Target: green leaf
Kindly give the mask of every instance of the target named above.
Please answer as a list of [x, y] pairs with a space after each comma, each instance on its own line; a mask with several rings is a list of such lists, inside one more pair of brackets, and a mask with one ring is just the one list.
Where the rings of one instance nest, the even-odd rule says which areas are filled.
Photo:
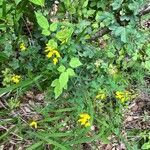
[[58, 83], [54, 89], [55, 96], [55, 100], [56, 99], [62, 94], [63, 88], [61, 87], [59, 81]]
[[120, 36], [121, 37], [121, 41], [125, 43], [127, 42], [127, 29], [124, 27], [116, 27], [115, 29], [114, 27], [114, 32], [116, 36]]
[[44, 16], [43, 15], [43, 14], [39, 12], [35, 12], [36, 18], [39, 25], [42, 29], [47, 30], [48, 30], [49, 26], [49, 23], [46, 17]]
[[63, 88], [67, 85], [68, 81], [68, 73], [67, 72], [63, 72], [63, 74], [62, 72], [59, 78], [59, 82], [61, 87]]
[[72, 29], [74, 28], [65, 28], [63, 29], [58, 32], [57, 31], [56, 38], [62, 42], [67, 42], [67, 41], [71, 36], [74, 30]]
[[69, 68], [65, 71], [67, 72], [69, 76], [75, 76], [75, 73], [73, 69], [71, 68]]
[[57, 79], [56, 79], [52, 82], [51, 86], [54, 87], [58, 85], [59, 84], [59, 80]]
[[73, 57], [75, 58], [72, 58], [69, 64], [72, 68], [76, 68], [82, 65], [82, 64], [79, 59], [80, 58]]
[[37, 5], [44, 6], [45, 2], [45, 0], [28, 0], [31, 2]]
[[50, 31], [54, 31], [53, 32], [57, 30], [58, 23], [56, 22], [55, 22], [51, 24], [50, 27]]
[[84, 8], [87, 7], [89, 0], [85, 0], [85, 2], [84, 2], [82, 7]]
[[44, 30], [42, 30], [42, 34], [46, 36], [49, 36], [50, 35], [50, 31], [46, 29]]
[[57, 70], [62, 73], [63, 72], [66, 70], [65, 66], [61, 65]]
[[120, 8], [122, 3], [123, 3], [123, 0], [115, 0], [112, 4], [113, 10], [116, 10]]
[[150, 141], [148, 142], [143, 144], [141, 149], [145, 150], [149, 150], [150, 148]]
[[55, 40], [51, 39], [48, 41], [48, 45], [53, 49], [57, 49], [58, 46], [56, 41], [55, 43]]

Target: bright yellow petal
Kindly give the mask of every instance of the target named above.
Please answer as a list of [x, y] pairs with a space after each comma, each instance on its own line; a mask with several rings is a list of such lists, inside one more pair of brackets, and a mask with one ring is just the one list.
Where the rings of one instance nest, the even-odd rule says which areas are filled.
[[91, 126], [90, 122], [87, 122], [85, 125], [85, 127], [87, 127]]
[[46, 56], [49, 58], [51, 58], [53, 54], [53, 52], [49, 52]]
[[37, 122], [33, 121], [30, 123], [30, 126], [36, 129], [37, 129]]
[[87, 120], [83, 118], [84, 119], [79, 119], [78, 122], [80, 122], [81, 125], [84, 125], [87, 121]]
[[55, 66], [58, 62], [58, 59], [56, 58], [53, 59], [53, 63]]
[[54, 50], [53, 52], [56, 56], [56, 57], [60, 58], [60, 53], [58, 51]]

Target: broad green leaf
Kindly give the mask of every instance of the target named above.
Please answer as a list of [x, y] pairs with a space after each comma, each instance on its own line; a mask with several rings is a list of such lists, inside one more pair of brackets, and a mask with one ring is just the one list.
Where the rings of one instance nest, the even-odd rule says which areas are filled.
[[75, 73], [73, 69], [71, 68], [69, 68], [65, 71], [67, 72], [69, 76], [75, 76]]
[[57, 49], [57, 45], [58, 46], [56, 41], [52, 39], [51, 38], [48, 42], [48, 45], [53, 49]]
[[60, 82], [59, 85], [58, 83], [54, 89], [55, 96], [55, 100], [56, 99], [61, 95], [63, 90], [61, 86], [60, 87]]
[[57, 70], [62, 73], [63, 72], [66, 70], [65, 66], [61, 65]]
[[150, 141], [148, 142], [143, 144], [141, 149], [145, 150], [149, 150], [150, 148]]
[[69, 64], [72, 68], [76, 68], [82, 65], [82, 64], [79, 59], [80, 58], [73, 57], [75, 58], [72, 58]]
[[113, 10], [116, 10], [120, 8], [123, 1], [124, 0], [115, 0], [112, 4]]
[[49, 23], [47, 19], [43, 14], [39, 12], [35, 12], [36, 18], [39, 25], [42, 29], [47, 30], [48, 30], [49, 26]]
[[83, 7], [87, 7], [89, 0], [85, 0], [85, 2], [84, 2], [82, 7], [85, 8]]
[[43, 31], [42, 29], [42, 34], [46, 36], [49, 36], [50, 35], [50, 31], [46, 29], [44, 29]]
[[31, 2], [37, 5], [44, 6], [45, 0], [28, 0]]
[[56, 37], [57, 39], [64, 43], [65, 41], [66, 43], [71, 36], [74, 30], [72, 29], [74, 28], [66, 28], [64, 29], [63, 29], [58, 32], [57, 31]]
[[60, 80], [56, 79], [52, 82], [51, 86], [54, 87], [58, 85], [59, 85], [59, 81]]
[[63, 74], [62, 72], [59, 78], [59, 82], [61, 87], [63, 88], [67, 85], [68, 81], [68, 73], [67, 72], [63, 72]]
[[50, 31], [54, 31], [53, 32], [57, 30], [58, 23], [56, 22], [55, 22], [51, 24], [50, 27]]
[[141, 4], [139, 2], [133, 1], [133, 3], [130, 3], [128, 6], [129, 9], [133, 11], [134, 11], [134, 15], [135, 15], [139, 14], [139, 10], [141, 6]]
[[114, 32], [116, 36], [120, 36], [121, 37], [121, 41], [125, 43], [127, 42], [127, 29], [124, 27], [116, 27], [115, 29], [114, 27]]

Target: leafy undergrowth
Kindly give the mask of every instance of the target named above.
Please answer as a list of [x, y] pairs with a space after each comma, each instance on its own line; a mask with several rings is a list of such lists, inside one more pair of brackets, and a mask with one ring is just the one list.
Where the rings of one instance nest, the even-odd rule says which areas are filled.
[[[79, 127], [80, 126], [78, 122], [79, 116], [75, 116], [74, 114], [78, 114], [78, 109], [79, 107], [67, 102], [67, 94], [63, 96], [65, 96], [66, 100], [66, 104], [62, 104], [61, 102], [51, 101], [51, 103], [47, 103], [48, 98], [44, 94], [34, 90], [26, 92], [26, 94], [16, 98], [12, 97], [12, 95], [8, 94], [2, 97], [0, 102], [1, 118], [1, 125], [0, 129], [1, 133], [1, 149], [52, 149], [53, 145], [62, 149], [73, 149], [94, 150], [92, 149], [101, 150], [107, 150], [114, 149], [125, 150], [127, 146], [129, 150], [130, 148], [139, 149], [139, 143], [144, 143], [148, 139], [147, 135], [150, 128], [150, 118], [149, 120], [150, 112], [150, 105], [149, 96], [144, 93], [142, 93], [125, 108], [121, 108], [122, 112], [122, 116], [117, 110], [116, 113], [101, 107], [101, 114], [97, 114], [96, 112], [93, 112], [93, 107], [91, 102], [87, 100], [89, 104], [91, 114], [97, 117], [95, 123], [93, 123], [89, 130]], [[33, 121], [37, 123], [37, 127], [30, 125]], [[121, 124], [122, 120], [124, 122]], [[96, 122], [100, 125], [98, 126]], [[106, 114], [106, 110], [108, 114]]]
[[150, 68], [150, 38], [149, 29], [150, 25], [149, 21], [150, 5], [148, 0], [77, 0], [7, 0], [0, 0], [0, 85], [0, 149], [5, 150], [45, 150], [70, 150], [74, 149], [81, 150], [89, 149], [94, 150], [109, 150], [113, 149], [126, 150], [133, 150], [150, 149], [150, 100], [149, 82]]

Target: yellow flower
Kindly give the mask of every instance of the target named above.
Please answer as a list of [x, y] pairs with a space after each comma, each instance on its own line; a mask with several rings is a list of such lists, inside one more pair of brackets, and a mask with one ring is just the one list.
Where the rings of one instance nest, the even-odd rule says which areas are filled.
[[87, 121], [87, 119], [83, 118], [81, 119], [80, 119], [77, 121], [81, 123], [81, 125], [85, 125]]
[[53, 54], [53, 52], [49, 52], [46, 56], [49, 58], [51, 58]]
[[86, 113], [83, 113], [79, 115], [80, 117], [81, 118], [77, 121], [81, 123], [79, 124], [86, 126], [84, 127], [89, 127], [91, 125], [89, 120], [90, 120], [91, 117], [89, 117], [91, 116]]
[[46, 43], [45, 52], [53, 51], [54, 49], [47, 44]]
[[32, 121], [30, 124], [30, 126], [36, 129], [37, 129], [37, 122], [36, 121]]
[[83, 113], [79, 115], [81, 118], [84, 118], [89, 120], [91, 118], [87, 113]]
[[51, 47], [47, 44], [46, 45], [45, 52], [49, 52], [48, 53], [46, 56], [49, 58], [53, 57], [53, 63], [55, 66], [58, 62], [58, 58], [60, 58], [61, 57], [59, 52], [53, 48]]
[[25, 51], [26, 49], [26, 47], [24, 43], [21, 43], [20, 45], [20, 49], [21, 51]]
[[58, 62], [58, 59], [56, 58], [53, 59], [53, 63], [55, 66]]
[[56, 49], [55, 51], [54, 49], [53, 54], [55, 54], [57, 58], [60, 58], [60, 54]]
[[21, 76], [19, 75], [13, 75], [11, 79], [12, 82], [16, 83], [16, 84], [20, 82]]
[[85, 125], [85, 127], [87, 127], [91, 126], [90, 122], [87, 122]]
[[122, 91], [117, 91], [115, 97], [121, 101], [123, 103], [128, 100], [130, 99], [130, 92], [128, 91], [120, 92]]

